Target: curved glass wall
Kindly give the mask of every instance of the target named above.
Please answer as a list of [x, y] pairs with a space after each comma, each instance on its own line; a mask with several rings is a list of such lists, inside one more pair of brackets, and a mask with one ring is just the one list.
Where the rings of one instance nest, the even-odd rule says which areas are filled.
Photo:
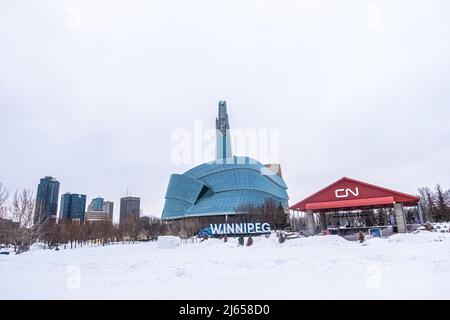
[[236, 214], [236, 209], [240, 206], [246, 204], [262, 205], [266, 200], [271, 199], [284, 206], [288, 205], [287, 187], [282, 178], [254, 159], [247, 157], [232, 157], [223, 160], [206, 163], [196, 167], [181, 175], [176, 174], [171, 176], [166, 194], [162, 219], [177, 219], [185, 217], [193, 217], [213, 215]]

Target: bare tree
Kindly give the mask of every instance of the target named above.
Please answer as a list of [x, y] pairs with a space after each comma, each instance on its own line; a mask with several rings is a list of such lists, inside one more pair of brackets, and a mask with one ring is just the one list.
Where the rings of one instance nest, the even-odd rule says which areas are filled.
[[147, 241], [149, 241], [151, 237], [151, 221], [150, 223], [151, 217], [145, 216], [144, 216], [140, 218], [139, 222], [143, 233], [146, 238]]
[[15, 228], [13, 239], [15, 251], [17, 251], [17, 246], [24, 246], [24, 251], [28, 247], [33, 243], [37, 236], [32, 228], [33, 224], [34, 206], [34, 201], [32, 192], [26, 189], [19, 193], [17, 190], [15, 193], [11, 205], [10, 211], [12, 219], [17, 224], [17, 228]]
[[39, 225], [35, 225], [35, 228], [39, 227], [39, 237], [40, 241], [44, 242], [44, 249], [53, 245], [57, 245], [58, 231], [59, 231], [56, 224], [49, 220], [47, 220]]
[[423, 187], [418, 189], [420, 196], [420, 203], [422, 210], [423, 211], [425, 220], [428, 221], [433, 222], [434, 220], [435, 213], [436, 209], [434, 196], [432, 191], [427, 187]]
[[182, 230], [180, 221], [174, 220], [176, 221], [170, 221], [172, 222], [168, 223], [167, 230], [167, 234], [170, 235], [179, 236], [181, 231]]
[[133, 242], [138, 240], [139, 235], [141, 231], [140, 228], [140, 221], [138, 216], [134, 215], [130, 215], [122, 222], [120, 227], [123, 234], [128, 240]]
[[450, 221], [450, 190], [444, 191], [438, 183], [433, 191], [427, 187], [423, 187], [418, 189], [420, 196], [420, 205], [426, 221], [435, 222]]
[[186, 221], [185, 227], [185, 231], [188, 237], [191, 237], [195, 235], [199, 230], [201, 226], [200, 226], [198, 219], [193, 218], [195, 219], [190, 219]]
[[[144, 216], [140, 218], [140, 227], [141, 231], [148, 241], [156, 239], [160, 235], [164, 233], [162, 229], [163, 224], [162, 220], [156, 217], [150, 216]], [[189, 234], [198, 230], [198, 226], [196, 230], [197, 223], [193, 221], [186, 222], [186, 233]]]
[[62, 224], [63, 232], [65, 236], [65, 240], [66, 240], [68, 244], [70, 241], [70, 247], [71, 249], [75, 247], [76, 248], [78, 238], [79, 230], [79, 225], [67, 219], [63, 219], [60, 223]]
[[5, 243], [5, 244], [9, 244], [11, 240], [12, 224], [11, 222], [6, 220], [8, 215], [8, 208], [6, 204], [9, 195], [8, 192], [1, 182], [0, 185], [0, 244]]
[[270, 198], [263, 204], [259, 206], [257, 206], [251, 203], [241, 205], [235, 210], [236, 214], [236, 218], [241, 222], [247, 223], [252, 222], [260, 221], [261, 222], [267, 222], [271, 224], [275, 230], [278, 229], [282, 229], [289, 225], [290, 222], [289, 217], [289, 211], [287, 210], [279, 203]]
[[7, 190], [1, 182], [0, 184], [0, 219], [6, 219], [8, 212], [7, 206], [6, 203], [9, 196], [9, 194]]
[[262, 212], [261, 207], [258, 207], [251, 203], [245, 203], [247, 204], [242, 204], [238, 206], [235, 210], [236, 214], [235, 218], [240, 222], [245, 223], [249, 223], [254, 222], [257, 218], [262, 216]]
[[96, 236], [99, 240], [102, 245], [103, 246], [107, 244], [111, 241], [112, 241], [114, 233], [114, 228], [113, 224], [109, 221], [103, 221], [92, 224], [96, 227], [97, 232]]
[[449, 189], [444, 192], [444, 200], [446, 204], [447, 208], [447, 221], [449, 221], [450, 219], [450, 189]]
[[164, 234], [163, 225], [163, 224], [162, 220], [155, 217], [154, 217], [150, 219], [150, 228], [149, 233], [151, 241], [152, 240], [156, 239], [159, 235]]

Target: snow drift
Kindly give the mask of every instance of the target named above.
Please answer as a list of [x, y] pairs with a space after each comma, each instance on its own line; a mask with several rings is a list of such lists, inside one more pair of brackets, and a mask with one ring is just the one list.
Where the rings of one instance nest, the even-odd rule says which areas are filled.
[[181, 246], [181, 240], [179, 237], [173, 236], [159, 236], [157, 240], [157, 248], [162, 249], [168, 249], [173, 248], [179, 246]]
[[[318, 236], [288, 240], [281, 244], [273, 234], [270, 238], [254, 237], [254, 243], [251, 247], [239, 246], [237, 238], [229, 237], [227, 242], [217, 239], [211, 239], [201, 242], [182, 243], [178, 237], [160, 237], [157, 243], [149, 242], [134, 244], [116, 244], [103, 247], [89, 247], [61, 250], [36, 250], [17, 255], [0, 255], [0, 299], [317, 299], [450, 299], [450, 233], [426, 232], [414, 234], [398, 234], [386, 239], [374, 238], [368, 240], [363, 244], [346, 240], [337, 236]], [[69, 283], [80, 283], [78, 287], [70, 286]], [[173, 248], [177, 250], [162, 250], [158, 248]]]

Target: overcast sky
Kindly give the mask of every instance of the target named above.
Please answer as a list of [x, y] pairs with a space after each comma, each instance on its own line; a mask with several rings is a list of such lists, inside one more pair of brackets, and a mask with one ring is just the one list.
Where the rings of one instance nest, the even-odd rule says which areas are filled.
[[281, 162], [291, 204], [344, 176], [415, 194], [417, 187], [439, 183], [450, 189], [450, 2], [446, 0], [432, 1], [321, 0], [301, 1], [228, 0], [224, 1], [110, 0], [0, 0], [0, 179], [12, 193], [17, 188], [30, 188], [35, 192], [40, 178], [47, 175], [55, 176], [61, 183], [61, 192], [87, 193], [88, 201], [99, 195], [116, 203], [115, 219], [118, 218], [119, 199], [129, 190], [134, 195], [142, 197], [143, 214], [160, 216], [170, 173], [181, 173], [199, 163], [179, 164], [173, 160], [173, 133], [181, 129], [192, 131], [197, 120], [206, 129], [214, 128], [218, 101], [227, 100], [231, 129], [279, 130], [279, 152], [274, 159]]

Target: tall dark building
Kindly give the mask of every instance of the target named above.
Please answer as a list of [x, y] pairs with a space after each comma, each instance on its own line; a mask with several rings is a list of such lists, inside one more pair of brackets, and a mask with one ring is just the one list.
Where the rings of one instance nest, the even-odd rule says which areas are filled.
[[219, 107], [218, 118], [216, 118], [216, 134], [217, 138], [216, 145], [216, 160], [219, 160], [229, 158], [232, 156], [231, 144], [230, 133], [230, 129], [227, 111], [226, 101], [219, 101]]
[[61, 199], [60, 218], [66, 220], [70, 220], [74, 222], [84, 223], [84, 219], [86, 206], [86, 195], [66, 193], [62, 195]]
[[56, 222], [59, 192], [60, 184], [55, 178], [47, 176], [41, 179], [37, 191], [35, 212], [34, 219], [34, 224], [50, 221]]
[[121, 198], [120, 209], [120, 217], [119, 224], [121, 224], [125, 222], [128, 218], [133, 217], [137, 219], [140, 217], [140, 198], [136, 197], [123, 197], [125, 198]]

